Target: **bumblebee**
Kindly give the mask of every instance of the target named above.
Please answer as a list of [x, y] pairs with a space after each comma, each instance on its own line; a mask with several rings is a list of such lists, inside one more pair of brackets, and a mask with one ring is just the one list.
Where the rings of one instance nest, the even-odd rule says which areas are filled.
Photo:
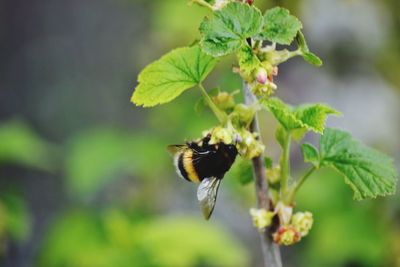
[[168, 146], [168, 149], [174, 157], [174, 165], [179, 176], [187, 181], [199, 184], [197, 192], [197, 197], [203, 214], [205, 219], [209, 219], [214, 209], [216, 201], [219, 186], [225, 174], [231, 167], [234, 162], [238, 152], [235, 145], [230, 144], [228, 145], [222, 142], [215, 144], [209, 144], [210, 140], [210, 134], [196, 142], [189, 142], [184, 145], [172, 145]]

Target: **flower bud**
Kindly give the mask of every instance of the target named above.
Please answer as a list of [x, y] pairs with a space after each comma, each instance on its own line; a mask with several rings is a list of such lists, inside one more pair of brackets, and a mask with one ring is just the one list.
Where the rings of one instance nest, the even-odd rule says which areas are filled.
[[212, 98], [213, 102], [221, 109], [224, 110], [232, 108], [235, 106], [235, 102], [233, 96], [230, 94], [226, 92], [220, 92], [220, 93]]
[[268, 79], [268, 75], [266, 70], [263, 68], [258, 68], [257, 72], [256, 73], [256, 78], [257, 82], [261, 84], [265, 84], [266, 83]]
[[240, 132], [241, 137], [243, 141], [242, 142], [237, 144], [237, 147], [239, 152], [242, 157], [247, 159], [251, 159], [258, 156], [265, 150], [265, 146], [260, 142], [256, 139], [257, 135], [246, 130], [244, 130]]
[[293, 226], [281, 226], [278, 230], [273, 236], [274, 242], [280, 245], [283, 245], [287, 246], [292, 245], [300, 241], [301, 239], [301, 235], [296, 230]]
[[272, 168], [267, 168], [266, 171], [266, 175], [269, 183], [271, 184], [275, 184], [279, 182], [280, 180], [281, 170], [280, 165], [277, 165]]
[[295, 228], [301, 235], [303, 237], [307, 235], [312, 227], [313, 223], [313, 217], [312, 213], [308, 212], [296, 212], [292, 217], [292, 224]]
[[254, 208], [250, 209], [250, 214], [252, 217], [253, 222], [254, 226], [260, 230], [262, 230], [267, 227], [271, 225], [272, 221], [272, 217], [273, 218], [275, 214], [273, 212], [265, 210], [266, 209], [257, 209]]
[[288, 205], [285, 205], [282, 201], [278, 202], [275, 208], [275, 212], [278, 214], [280, 221], [282, 225], [287, 225], [289, 224], [292, 217], [293, 211], [293, 207]]
[[211, 140], [210, 138], [209, 144], [216, 144], [222, 142], [226, 144], [232, 144], [233, 142], [234, 133], [230, 130], [226, 128], [219, 127], [215, 127], [211, 132]]

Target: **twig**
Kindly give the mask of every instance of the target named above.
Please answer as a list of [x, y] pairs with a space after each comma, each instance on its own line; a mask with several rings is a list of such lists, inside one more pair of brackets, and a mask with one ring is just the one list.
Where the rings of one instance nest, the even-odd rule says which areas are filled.
[[[258, 208], [269, 210], [270, 208], [268, 192], [268, 187], [265, 170], [264, 156], [263, 154], [253, 159], [253, 174], [255, 179], [255, 183], [257, 199]], [[269, 229], [265, 229], [265, 232], [260, 232], [261, 242], [262, 249], [264, 257], [264, 267], [282, 267], [282, 263], [281, 259], [280, 252], [278, 245], [273, 242]], [[246, 105], [252, 105], [257, 101], [246, 82], [243, 82], [243, 86], [244, 100]], [[260, 133], [257, 115], [256, 115], [250, 126], [250, 131]]]

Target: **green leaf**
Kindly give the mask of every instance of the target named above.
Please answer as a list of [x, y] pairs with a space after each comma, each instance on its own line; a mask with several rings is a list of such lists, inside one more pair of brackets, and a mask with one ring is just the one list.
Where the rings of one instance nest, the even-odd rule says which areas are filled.
[[327, 128], [321, 138], [320, 143], [321, 166], [329, 166], [334, 168], [344, 176], [346, 183], [354, 190], [354, 199], [361, 200], [367, 198], [374, 198], [378, 196], [384, 196], [390, 194], [394, 194], [396, 189], [397, 175], [392, 159], [378, 151], [368, 147], [352, 137], [349, 133], [337, 129]]
[[315, 132], [320, 133], [324, 132], [324, 126], [328, 115], [333, 115], [340, 116], [341, 113], [327, 105], [321, 104], [306, 104], [300, 106], [295, 109], [295, 115], [304, 125], [304, 127]]
[[322, 65], [323, 63], [321, 59], [318, 56], [311, 52], [310, 51], [304, 36], [302, 32], [300, 30], [297, 34], [296, 39], [296, 41], [301, 52], [301, 55], [305, 61], [313, 65], [318, 67]]
[[312, 145], [308, 143], [305, 143], [301, 145], [301, 148], [304, 159], [305, 162], [310, 163], [317, 167], [319, 166], [319, 153], [317, 149]]
[[251, 47], [247, 45], [244, 45], [239, 51], [237, 54], [240, 69], [245, 75], [250, 76], [251, 76], [254, 71], [261, 65], [260, 61], [257, 56], [253, 53], [253, 51]]
[[316, 132], [321, 134], [323, 132], [325, 123], [328, 115], [339, 115], [341, 113], [326, 105], [320, 104], [310, 104], [302, 105], [298, 107], [294, 108], [286, 104], [277, 98], [271, 98], [262, 102], [262, 104], [270, 110], [270, 111], [279, 122], [287, 131], [291, 131], [299, 129], [305, 129]]
[[214, 58], [205, 54], [201, 50], [198, 45], [191, 47], [187, 47], [176, 49], [165, 55], [160, 59], [147, 66], [139, 75], [138, 80], [139, 84], [136, 89], [131, 99], [134, 104], [145, 107], [151, 107], [160, 104], [166, 103], [171, 101], [177, 97], [186, 90], [202, 82], [214, 67], [217, 62]]
[[302, 55], [305, 61], [312, 65], [317, 66], [317, 67], [322, 66], [323, 62], [322, 61], [318, 56], [311, 52], [303, 52]]
[[246, 38], [254, 36], [261, 31], [263, 18], [261, 12], [255, 7], [243, 3], [233, 2], [224, 7], [223, 9], [216, 11], [211, 19], [205, 18], [201, 24], [199, 29], [203, 38], [200, 43], [204, 52], [213, 56], [217, 57], [237, 52], [245, 42]]
[[276, 7], [267, 11], [264, 16], [264, 25], [263, 32], [257, 38], [265, 39], [274, 42], [285, 45], [290, 45], [296, 36], [298, 32], [302, 27], [301, 22], [294, 16], [290, 14], [289, 10], [280, 7]]

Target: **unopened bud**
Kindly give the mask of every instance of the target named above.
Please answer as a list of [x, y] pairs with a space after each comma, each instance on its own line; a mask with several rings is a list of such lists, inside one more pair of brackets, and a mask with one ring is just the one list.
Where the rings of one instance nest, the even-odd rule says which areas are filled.
[[275, 184], [279, 182], [280, 180], [281, 173], [281, 169], [280, 165], [277, 165], [272, 168], [267, 168], [266, 171], [266, 175], [269, 183], [271, 184]]
[[266, 70], [263, 68], [259, 68], [257, 71], [256, 75], [256, 79], [258, 83], [263, 84], [265, 84], [266, 83], [268, 79], [268, 75]]
[[221, 109], [224, 110], [232, 108], [235, 106], [235, 102], [233, 96], [230, 94], [226, 92], [220, 92], [220, 93], [212, 98], [213, 102]]
[[253, 119], [255, 114], [255, 110], [252, 108], [246, 105], [242, 104], [237, 104], [234, 109], [234, 111], [233, 113], [237, 115], [237, 119], [238, 119], [237, 123], [241, 126], [247, 126]]

